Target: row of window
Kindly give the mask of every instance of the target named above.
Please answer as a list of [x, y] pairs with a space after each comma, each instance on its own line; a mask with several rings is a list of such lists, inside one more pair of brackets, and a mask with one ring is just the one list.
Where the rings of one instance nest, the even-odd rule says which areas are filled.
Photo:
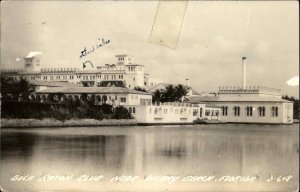
[[[49, 80], [47, 79], [54, 80], [59, 80], [64, 79], [62, 80], [74, 79], [74, 75], [59, 75], [53, 76], [55, 75], [46, 76], [42, 76], [38, 75], [40, 76], [28, 76], [24, 78], [32, 80], [38, 79]], [[125, 77], [122, 75], [104, 75], [104, 80], [116, 80], [118, 77], [118, 79], [122, 79]], [[93, 75], [93, 76], [82, 75], [83, 80], [95, 80], [96, 76]], [[21, 79], [21, 76], [14, 76], [13, 79]], [[77, 79], [80, 79], [81, 77], [80, 75], [76, 75]], [[101, 79], [101, 75], [96, 75], [98, 76], [96, 77]], [[132, 79], [135, 80], [135, 78]]]
[[[112, 80], [116, 80], [118, 76], [119, 79], [123, 79], [123, 75], [104, 75], [104, 80], [110, 80], [110, 79]], [[101, 79], [101, 74], [100, 77]]]
[[[266, 115], [266, 108], [263, 106], [259, 106], [257, 109], [258, 116], [263, 117]], [[253, 112], [255, 109], [255, 108], [251, 106], [248, 106], [245, 108], [246, 116], [253, 116]], [[234, 106], [233, 109], [233, 115], [236, 116], [240, 116], [241, 112], [241, 107], [237, 106]], [[271, 109], [271, 114], [273, 117], [277, 117], [278, 115], [278, 107], [276, 106], [272, 106]], [[222, 114], [223, 116], [227, 116], [228, 114], [228, 106], [222, 106]]]
[[131, 113], [135, 114], [135, 108], [133, 107], [134, 108], [129, 107], [129, 113]]
[[[136, 71], [136, 67], [128, 67], [128, 70], [132, 72], [135, 72]], [[142, 67], [140, 65], [138, 68], [137, 66], [137, 71], [142, 71]]]
[[[219, 116], [219, 110], [205, 110], [205, 116]], [[201, 114], [200, 118], [202, 116]]]
[[[188, 114], [186, 113], [191, 114], [192, 110], [191, 112], [191, 109], [187, 110], [188, 109], [183, 108], [179, 110], [180, 109], [175, 109], [173, 110], [173, 108], [167, 109], [163, 109], [162, 111], [162, 108], [154, 108], [154, 113], [155, 115], [160, 113], [160, 114], [164, 113], [162, 114], [168, 114], [169, 110], [171, 114], [174, 111], [175, 114], [181, 114], [179, 115]], [[193, 115], [196, 116], [198, 115], [198, 110], [193, 110]], [[149, 108], [149, 114], [153, 113], [152, 112], [152, 108]]]
[[141, 97], [140, 102], [140, 104], [143, 105], [151, 105], [151, 99], [142, 99]]

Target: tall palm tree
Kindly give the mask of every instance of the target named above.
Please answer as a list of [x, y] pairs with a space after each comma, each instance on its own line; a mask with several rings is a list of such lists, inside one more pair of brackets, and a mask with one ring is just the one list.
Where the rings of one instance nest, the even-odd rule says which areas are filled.
[[29, 95], [35, 91], [35, 87], [26, 80], [24, 79], [20, 79], [22, 80], [18, 81], [17, 86], [18, 95], [21, 96], [22, 101], [23, 100], [27, 100]]
[[157, 103], [161, 102], [162, 96], [162, 94], [160, 90], [157, 90], [153, 93], [152, 98], [152, 102], [155, 103], [156, 102]]
[[29, 95], [35, 91], [35, 87], [26, 80], [24, 79], [19, 80], [21, 81], [14, 81], [13, 79], [9, 78], [1, 78], [1, 94], [4, 98], [8, 96], [8, 95], [12, 95], [14, 100], [15, 99], [18, 100], [20, 96], [22, 100], [27, 100]]
[[14, 94], [15, 91], [16, 93], [16, 86], [15, 88], [14, 83], [15, 83], [12, 78], [7, 78], [1, 77], [1, 81], [0, 88], [2, 98], [8, 98], [10, 93], [11, 94], [15, 95]]
[[176, 86], [175, 89], [175, 93], [176, 97], [175, 95], [177, 101], [181, 101], [179, 100], [183, 101], [184, 97], [188, 94], [190, 88], [181, 84], [180, 84]]
[[176, 90], [174, 86], [170, 84], [171, 85], [168, 85], [166, 86], [164, 91], [162, 93], [162, 101], [165, 102], [172, 102], [176, 101], [176, 94], [175, 96]]

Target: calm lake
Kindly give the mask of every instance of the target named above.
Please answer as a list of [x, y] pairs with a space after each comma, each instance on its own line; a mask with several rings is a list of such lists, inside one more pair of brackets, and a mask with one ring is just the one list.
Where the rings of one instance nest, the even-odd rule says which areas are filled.
[[1, 162], [0, 181], [2, 189], [13, 191], [23, 190], [30, 191], [51, 191], [55, 190], [76, 191], [210, 191], [295, 191], [299, 185], [299, 131], [298, 124], [288, 125], [198, 125], [113, 127], [53, 128], [15, 129], [1, 129]]

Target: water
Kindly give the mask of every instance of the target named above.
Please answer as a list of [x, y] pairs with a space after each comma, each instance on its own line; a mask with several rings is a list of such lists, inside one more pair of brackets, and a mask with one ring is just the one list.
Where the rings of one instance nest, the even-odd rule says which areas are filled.
[[[59, 128], [11, 129], [2, 129], [1, 136], [1, 170], [0, 175], [1, 187], [9, 191], [25, 190], [29, 191], [54, 190], [115, 191], [246, 191], [294, 191], [298, 188], [299, 172], [299, 133], [298, 124], [292, 125], [210, 125], [131, 127], [113, 127]], [[158, 180], [154, 181], [144, 180], [150, 176], [174, 176], [174, 181]], [[182, 181], [188, 176], [211, 176], [209, 180], [191, 181]], [[45, 179], [44, 175], [59, 176], [70, 176], [69, 180], [62, 181]], [[235, 176], [249, 177], [242, 181], [224, 181], [224, 176]], [[15, 175], [34, 176], [31, 181], [14, 181]], [[122, 180], [118, 182], [110, 179], [123, 175], [135, 177], [134, 181], [127, 177], [126, 181]], [[90, 181], [78, 181], [79, 176], [91, 179]], [[288, 181], [282, 181], [278, 176], [289, 177]], [[273, 175], [273, 180], [267, 180]], [[251, 178], [255, 178], [251, 183]], [[168, 179], [172, 177], [163, 177]]]

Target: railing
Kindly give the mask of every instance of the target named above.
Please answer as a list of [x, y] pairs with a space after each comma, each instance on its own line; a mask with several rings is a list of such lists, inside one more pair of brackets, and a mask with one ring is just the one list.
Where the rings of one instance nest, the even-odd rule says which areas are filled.
[[63, 72], [75, 72], [79, 70], [78, 68], [42, 68], [41, 71], [43, 73], [48, 73]]
[[219, 89], [218, 93], [221, 94], [229, 94], [236, 93], [234, 94], [245, 93], [259, 93], [264, 92], [275, 93], [279, 93], [282, 91], [279, 89], [270, 88], [259, 86], [249, 86], [245, 88], [244, 88], [237, 86], [238, 87], [232, 86], [224, 87], [219, 87]]
[[199, 107], [199, 104], [184, 103], [178, 102], [167, 102], [163, 103], [154, 103], [150, 105], [153, 106], [171, 106], [186, 107]]

